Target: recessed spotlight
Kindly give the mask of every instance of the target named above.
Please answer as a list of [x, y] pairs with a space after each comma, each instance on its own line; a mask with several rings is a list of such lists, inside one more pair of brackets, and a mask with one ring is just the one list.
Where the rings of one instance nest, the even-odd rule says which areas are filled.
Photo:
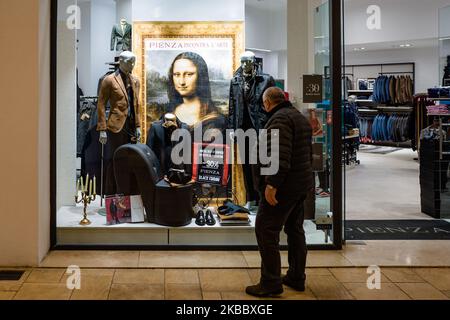
[[413, 46], [410, 44], [402, 44], [401, 43], [400, 48], [409, 48]]
[[354, 48], [354, 51], [362, 51], [367, 49], [364, 47], [360, 47], [358, 48]]

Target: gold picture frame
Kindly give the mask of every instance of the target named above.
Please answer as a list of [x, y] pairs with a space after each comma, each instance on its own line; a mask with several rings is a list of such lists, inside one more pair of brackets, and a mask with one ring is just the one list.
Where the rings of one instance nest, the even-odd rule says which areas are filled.
[[145, 66], [146, 54], [145, 41], [148, 39], [182, 39], [205, 38], [232, 39], [233, 47], [233, 58], [231, 75], [237, 70], [240, 64], [240, 56], [245, 50], [244, 27], [243, 22], [194, 22], [135, 22], [133, 25], [133, 37], [134, 51], [137, 57], [134, 74], [140, 79], [141, 84], [140, 97], [141, 125], [144, 142], [148, 131], [147, 116], [147, 95], [146, 64]]

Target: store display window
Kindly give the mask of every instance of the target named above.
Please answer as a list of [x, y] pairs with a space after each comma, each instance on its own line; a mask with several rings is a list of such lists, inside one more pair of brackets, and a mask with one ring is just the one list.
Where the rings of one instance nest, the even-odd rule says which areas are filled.
[[[288, 1], [280, 1], [274, 6], [263, 6], [255, 1], [196, 1], [191, 4], [176, 0], [165, 1], [131, 0], [98, 0], [80, 1], [58, 0], [54, 30], [56, 94], [54, 143], [56, 147], [54, 181], [56, 192], [53, 243], [58, 246], [129, 246], [256, 247], [254, 230], [260, 197], [253, 180], [254, 148], [269, 116], [263, 108], [262, 94], [268, 87], [281, 86], [287, 97], [296, 98], [288, 82], [289, 65], [288, 50]], [[332, 185], [332, 119], [330, 109], [331, 82], [328, 78], [322, 103], [317, 104], [317, 112], [308, 112], [304, 105], [297, 107], [320, 126], [320, 136], [316, 136], [316, 179], [321, 182], [305, 201], [305, 227], [309, 245], [333, 245]], [[323, 72], [330, 68], [329, 10], [326, 6], [310, 14], [320, 32], [328, 32], [317, 50], [326, 54], [311, 52]], [[261, 29], [266, 24], [264, 15], [277, 17], [272, 30]], [[187, 7], [183, 15], [179, 9], [180, 4]], [[294, 76], [299, 80], [304, 75], [299, 73]], [[271, 41], [261, 40], [262, 34]], [[310, 73], [316, 73], [312, 64]], [[284, 235], [281, 244], [287, 244]]]

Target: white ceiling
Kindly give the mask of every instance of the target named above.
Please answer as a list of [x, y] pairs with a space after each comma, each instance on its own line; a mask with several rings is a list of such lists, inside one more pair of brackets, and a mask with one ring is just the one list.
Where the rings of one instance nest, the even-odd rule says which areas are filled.
[[[348, 52], [357, 52], [359, 51], [354, 49], [359, 49], [364, 48], [364, 50], [358, 52], [370, 51], [391, 50], [409, 50], [413, 48], [421, 48], [438, 47], [439, 45], [438, 39], [419, 39], [417, 40], [412, 40], [396, 42], [387, 42], [369, 43], [354, 45], [346, 45], [345, 49], [347, 53]], [[399, 46], [407, 44], [412, 46], [408, 48], [405, 47], [403, 48]]]

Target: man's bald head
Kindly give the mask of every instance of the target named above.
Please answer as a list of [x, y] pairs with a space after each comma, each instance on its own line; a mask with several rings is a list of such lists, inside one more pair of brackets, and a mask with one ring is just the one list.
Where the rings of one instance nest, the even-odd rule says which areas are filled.
[[280, 104], [285, 102], [286, 98], [283, 90], [277, 87], [270, 87], [264, 92], [263, 96], [263, 100], [264, 106], [267, 112], [269, 112], [274, 108]]

